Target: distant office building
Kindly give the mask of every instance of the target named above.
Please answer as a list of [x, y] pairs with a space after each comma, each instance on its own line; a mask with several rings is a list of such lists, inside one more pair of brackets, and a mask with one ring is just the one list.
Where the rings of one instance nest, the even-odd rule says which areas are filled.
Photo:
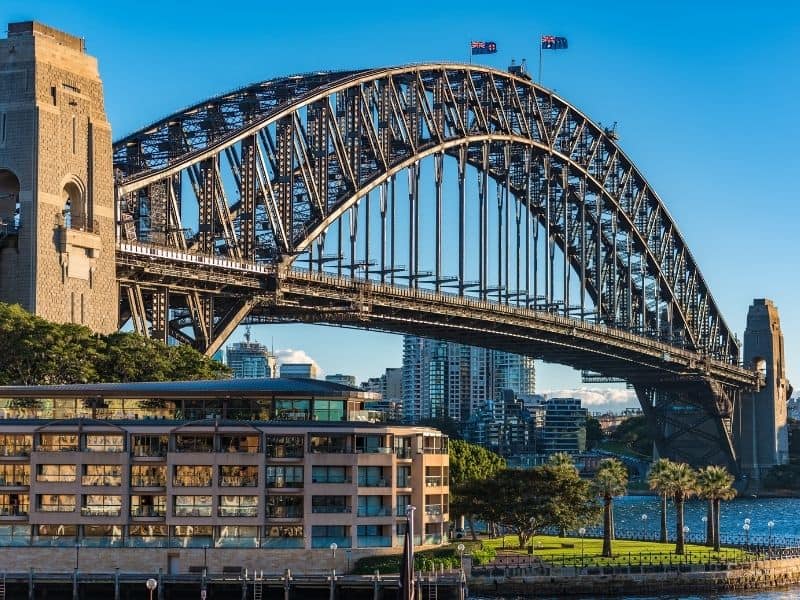
[[291, 378], [295, 379], [299, 378], [312, 379], [317, 379], [318, 375], [318, 369], [316, 365], [312, 363], [284, 363], [280, 365], [280, 376], [283, 378]]
[[356, 387], [356, 380], [355, 376], [351, 375], [339, 374], [334, 374], [325, 376], [325, 381], [349, 386]]
[[582, 408], [580, 398], [549, 398], [543, 402], [540, 409], [544, 411], [544, 425], [537, 436], [537, 452], [548, 455], [558, 452], [566, 452], [572, 454], [585, 451], [586, 447], [586, 431], [585, 424], [588, 413], [587, 409]]
[[250, 328], [247, 327], [244, 341], [231, 344], [227, 347], [227, 363], [233, 372], [234, 378], [277, 378], [276, 360], [269, 348], [257, 342], [251, 340]]
[[382, 395], [385, 400], [392, 400], [400, 402], [403, 397], [403, 369], [399, 367], [395, 368], [387, 368], [381, 379], [382, 381], [382, 387], [381, 391]]
[[484, 414], [487, 409], [492, 409], [494, 418], [502, 419], [505, 404], [502, 400], [504, 390], [510, 390], [516, 395], [531, 395], [535, 386], [535, 370], [532, 358], [481, 348], [421, 338], [414, 336], [405, 336], [404, 341], [402, 377], [402, 396], [405, 419], [409, 422], [446, 416], [461, 422], [469, 420], [473, 415]]

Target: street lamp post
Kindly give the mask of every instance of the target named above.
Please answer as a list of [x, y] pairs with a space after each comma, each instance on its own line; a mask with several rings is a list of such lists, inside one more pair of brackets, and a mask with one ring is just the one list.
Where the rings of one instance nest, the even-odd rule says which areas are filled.
[[578, 531], [581, 539], [581, 566], [583, 566], [584, 556], [584, 538], [586, 531], [585, 527], [581, 527]]
[[768, 545], [771, 546], [772, 544], [772, 535], [773, 527], [775, 526], [775, 522], [771, 520], [767, 523], [769, 534], [768, 541]]
[[156, 579], [150, 578], [146, 580], [146, 588], [148, 589], [149, 593], [149, 600], [152, 600], [153, 596], [153, 592], [157, 587], [158, 583]]
[[703, 524], [706, 531], [706, 544], [707, 546], [711, 544], [712, 540], [710, 539], [708, 523], [708, 518], [705, 514], [701, 518], [701, 520]]
[[457, 551], [459, 552], [460, 560], [460, 571], [463, 575], [464, 570], [463, 565], [463, 554], [465, 549], [465, 545], [463, 543], [459, 543], [457, 547]]
[[75, 546], [75, 570], [79, 570], [79, 556], [80, 544], [76, 543]]
[[746, 519], [745, 522], [742, 527], [745, 533], [746, 543], [747, 546], [749, 546], [749, 536], [750, 526], [749, 519]]
[[648, 515], [646, 514], [641, 514], [641, 519], [643, 527], [643, 536], [646, 541], [647, 538], [647, 529]]

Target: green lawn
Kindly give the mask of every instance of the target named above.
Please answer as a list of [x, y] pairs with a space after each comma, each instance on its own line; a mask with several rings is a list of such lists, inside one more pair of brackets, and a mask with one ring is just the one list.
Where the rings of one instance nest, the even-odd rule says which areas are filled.
[[[533, 554], [546, 563], [569, 566], [579, 564], [602, 565], [675, 564], [681, 563], [730, 562], [739, 561], [747, 557], [742, 550], [731, 548], [723, 548], [721, 552], [717, 553], [705, 546], [686, 544], [686, 553], [682, 556], [674, 554], [675, 543], [663, 544], [656, 542], [617, 540], [612, 541], [613, 558], [602, 558], [602, 539], [588, 538], [576, 538], [539, 535], [533, 539], [534, 549]], [[516, 536], [505, 536], [505, 538], [485, 539], [478, 542], [465, 541], [468, 551], [481, 548], [494, 550], [498, 555], [512, 555], [528, 556], [528, 550], [517, 548], [518, 541]]]

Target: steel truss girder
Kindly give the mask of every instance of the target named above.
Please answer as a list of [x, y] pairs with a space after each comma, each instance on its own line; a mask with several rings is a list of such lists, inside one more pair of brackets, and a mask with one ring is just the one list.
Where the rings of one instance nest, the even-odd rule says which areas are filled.
[[[528, 148], [560, 165], [563, 207], [553, 241], [567, 252], [577, 239], [586, 237], [593, 213], [585, 198], [578, 200], [591, 210], [569, 210], [572, 173], [594, 193], [596, 251], [590, 265], [591, 252], [569, 255], [575, 271], [580, 272], [605, 321], [615, 324], [621, 306], [629, 313], [626, 325], [633, 331], [659, 322], [658, 300], [670, 310], [672, 326], [685, 332], [689, 347], [733, 363], [738, 360], [738, 343], [722, 318], [680, 234], [657, 195], [615, 142], [615, 137], [555, 95], [525, 79], [482, 67], [445, 64], [403, 67], [337, 74], [319, 74], [268, 81], [197, 105], [116, 143], [115, 164], [124, 177], [117, 187], [121, 197], [185, 170], [195, 180], [202, 214], [199, 249], [213, 253], [223, 247], [228, 256], [237, 257], [236, 233], [220, 204], [225, 191], [217, 185], [219, 156], [257, 134], [269, 142], [258, 146], [257, 175], [281, 261], [288, 265], [348, 209], [377, 187], [429, 154], [502, 142]], [[513, 186], [511, 191], [531, 209], [526, 183]], [[626, 253], [616, 253], [620, 234], [629, 240]], [[504, 182], [506, 174], [489, 163], [490, 175]], [[215, 224], [220, 224], [225, 244], [214, 243]], [[478, 165], [469, 151], [467, 161], [486, 170], [486, 160]], [[249, 218], [246, 206], [238, 212], [238, 220]], [[558, 173], [546, 178], [557, 189]], [[656, 284], [649, 293], [645, 281]]]

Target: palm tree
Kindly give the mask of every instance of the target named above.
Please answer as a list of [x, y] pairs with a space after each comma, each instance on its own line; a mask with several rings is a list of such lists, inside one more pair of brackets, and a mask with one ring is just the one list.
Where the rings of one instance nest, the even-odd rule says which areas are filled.
[[708, 526], [707, 537], [711, 537], [707, 543], [713, 546], [715, 551], [720, 551], [720, 501], [733, 499], [738, 494], [732, 486], [734, 478], [724, 467], [710, 465], [698, 471], [697, 479], [699, 494], [708, 500]]
[[665, 474], [669, 466], [673, 464], [669, 459], [664, 458], [660, 458], [652, 464], [647, 478], [648, 484], [650, 489], [658, 493], [661, 499], [660, 532], [660, 542], [667, 543], [667, 499], [668, 493], [666, 485], [667, 485]]
[[612, 549], [611, 545], [613, 521], [613, 507], [612, 503], [614, 496], [625, 494], [628, 477], [627, 468], [619, 460], [612, 458], [602, 460], [595, 475], [593, 483], [596, 494], [602, 497], [604, 505], [604, 533], [602, 557], [612, 557]]
[[676, 544], [675, 553], [679, 555], [684, 554], [685, 545], [684, 522], [684, 504], [685, 500], [693, 495], [697, 489], [697, 477], [695, 472], [687, 463], [673, 463], [667, 467], [665, 474], [667, 491], [673, 498], [675, 504], [676, 514]]

